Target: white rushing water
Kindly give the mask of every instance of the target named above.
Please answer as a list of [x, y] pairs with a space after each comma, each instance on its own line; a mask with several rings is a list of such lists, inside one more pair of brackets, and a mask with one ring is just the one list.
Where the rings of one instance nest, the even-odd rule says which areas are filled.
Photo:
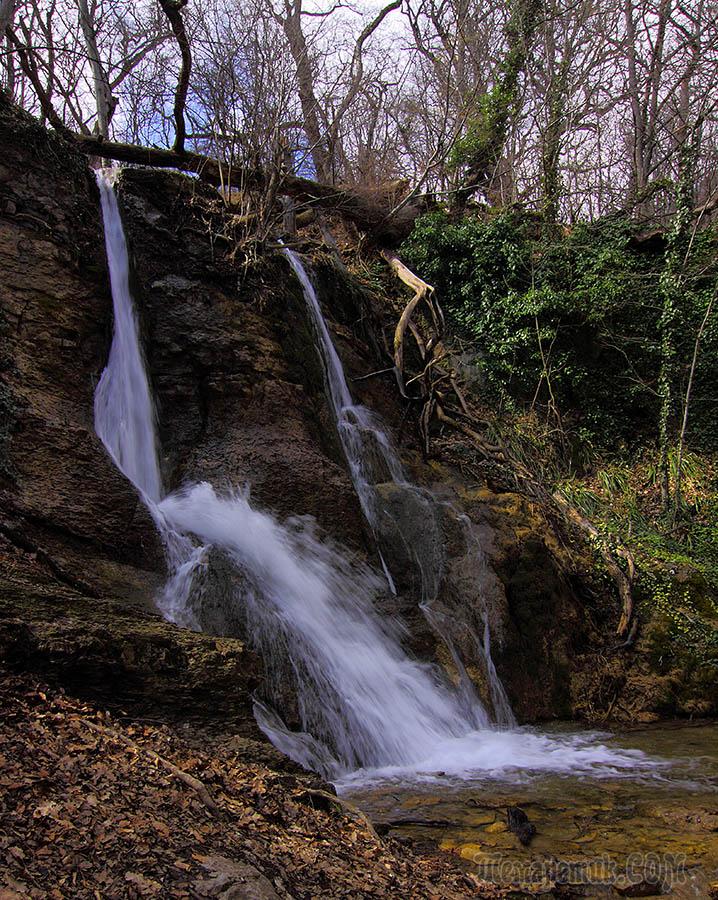
[[96, 431], [119, 469], [149, 501], [158, 502], [162, 492], [155, 431], [155, 414], [138, 333], [138, 324], [129, 283], [129, 263], [125, 238], [111, 176], [101, 171], [97, 178], [101, 197], [107, 256], [110, 275], [114, 315], [113, 338], [108, 361], [95, 392], [94, 405]]
[[395, 763], [407, 765], [430, 753], [440, 740], [465, 734], [470, 728], [450, 690], [438, 681], [432, 669], [409, 658], [402, 649], [397, 636], [377, 615], [371, 604], [382, 583], [373, 571], [301, 528], [290, 529], [266, 513], [255, 510], [243, 496], [221, 497], [206, 482], [164, 499], [160, 507], [169, 522], [178, 530], [191, 533], [225, 551], [248, 579], [242, 602], [247, 605], [249, 627], [255, 642], [270, 661], [280, 650], [293, 674], [303, 728], [323, 747], [322, 759], [302, 758], [325, 771]]
[[[460, 685], [469, 719], [476, 725], [488, 724], [489, 719], [458, 655], [450, 633], [432, 607], [438, 587], [438, 573], [428, 571], [426, 562], [401, 535], [401, 522], [391, 519], [375, 487], [377, 477], [390, 481], [403, 491], [420, 496], [431, 505], [434, 499], [408, 481], [398, 456], [379, 418], [365, 407], [353, 402], [343, 367], [328, 329], [316, 291], [299, 255], [285, 247], [284, 252], [302, 287], [317, 337], [317, 346], [323, 362], [327, 390], [345, 455], [364, 514], [379, 545], [380, 516], [387, 517], [394, 532], [398, 533], [421, 580], [421, 610], [430, 625], [447, 646], [461, 679]], [[488, 616], [483, 614], [483, 639], [476, 638], [476, 649], [484, 659], [491, 703], [497, 724], [513, 726], [516, 722], [491, 656]], [[483, 556], [471, 533], [471, 523], [465, 515], [459, 518], [478, 563]], [[392, 593], [396, 593], [392, 576], [379, 547], [381, 565]]]
[[[381, 565], [391, 592], [396, 595], [394, 579], [381, 551], [380, 532], [388, 527], [403, 540], [401, 525], [386, 508], [377, 489], [377, 484], [390, 483], [411, 494], [424, 497], [426, 493], [408, 481], [400, 460], [378, 416], [366, 407], [353, 401], [344, 370], [325, 321], [316, 291], [299, 255], [285, 247], [284, 252], [301, 285], [317, 338], [317, 347], [322, 359], [327, 390], [344, 454], [362, 510], [375, 538]], [[403, 541], [407, 554], [412, 559], [412, 567], [419, 576], [422, 602], [427, 603], [434, 599], [439, 580], [438, 573], [430, 570], [422, 557], [408, 541]]]
[[155, 411], [143, 356], [135, 307], [130, 288], [129, 259], [121, 217], [113, 185], [115, 170], [101, 170], [96, 174], [100, 192], [108, 265], [113, 303], [113, 333], [108, 362], [95, 389], [94, 404], [95, 430], [117, 467], [137, 489], [155, 522], [164, 544], [171, 575], [158, 601], [161, 610], [170, 620], [187, 627], [198, 627], [188, 603], [193, 573], [202, 560], [205, 548], [195, 546], [183, 535], [174, 531], [166, 522], [158, 506], [163, 493], [159, 461]]
[[342, 364], [337, 353], [327, 327], [315, 289], [298, 255], [286, 247], [284, 253], [301, 284], [318, 338], [318, 347], [322, 357], [329, 396], [339, 435], [355, 488], [365, 517], [374, 530], [378, 523], [379, 509], [376, 494], [373, 486], [377, 479], [377, 469], [381, 480], [401, 484], [407, 484], [401, 464], [375, 414], [365, 407], [353, 402]]
[[[629, 751], [611, 750], [587, 736], [550, 737], [525, 730], [492, 730], [461, 693], [443, 682], [435, 669], [410, 658], [401, 647], [399, 626], [379, 618], [373, 602], [384, 581], [366, 565], [331, 543], [319, 540], [306, 520], [279, 521], [270, 514], [254, 509], [245, 494], [219, 496], [210, 484], [196, 484], [163, 498], [153, 408], [129, 283], [127, 249], [110, 180], [99, 176], [115, 317], [112, 348], [95, 397], [96, 429], [117, 466], [135, 486], [155, 518], [167, 548], [170, 574], [160, 605], [171, 620], [196, 628], [189, 602], [194, 572], [205, 563], [210, 546], [223, 553], [240, 576], [233, 600], [245, 611], [248, 633], [270, 672], [269, 700], [280, 701], [283, 693], [295, 697], [301, 731], [289, 731], [273, 707], [257, 702], [257, 720], [275, 744], [294, 759], [346, 785], [377, 778], [435, 778], [438, 771], [463, 777], [473, 772], [513, 772], [517, 770], [606, 773], [626, 771], [644, 763], [644, 758]], [[375, 425], [352, 405], [348, 390], [339, 397], [348, 427], [373, 433]], [[346, 385], [338, 358], [338, 389]]]

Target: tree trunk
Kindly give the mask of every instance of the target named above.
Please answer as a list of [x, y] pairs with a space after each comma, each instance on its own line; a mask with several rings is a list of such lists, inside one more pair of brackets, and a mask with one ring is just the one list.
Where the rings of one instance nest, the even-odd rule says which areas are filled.
[[0, 0], [0, 40], [4, 37], [7, 28], [12, 26], [14, 18], [16, 5], [17, 0]]
[[293, 0], [292, 5], [285, 3], [285, 14], [281, 21], [295, 66], [304, 128], [315, 169], [317, 180], [329, 183], [332, 179], [332, 169], [320, 123], [319, 112], [320, 108], [314, 89], [314, 74], [301, 20], [302, 0]]
[[79, 12], [80, 21], [93, 78], [93, 90], [97, 113], [97, 133], [107, 139], [109, 131], [109, 124], [115, 104], [107, 76], [103, 68], [99, 55], [95, 29], [90, 13], [87, 0], [77, 0]]
[[529, 51], [543, 6], [543, 0], [514, 0], [511, 17], [506, 27], [507, 51], [503, 61], [501, 74], [497, 83], [484, 97], [484, 105], [474, 129], [476, 139], [468, 161], [468, 169], [462, 184], [456, 195], [457, 204], [460, 209], [477, 190], [485, 190], [491, 182], [505, 144], [511, 115], [516, 105], [518, 94], [519, 78], [525, 70]]
[[173, 148], [176, 153], [183, 153], [186, 136], [186, 125], [184, 115], [191, 71], [192, 61], [190, 46], [183, 19], [181, 9], [187, 4], [188, 0], [159, 0], [160, 6], [167, 17], [179, 47], [181, 56], [181, 66], [175, 93], [173, 112], [175, 127], [175, 139]]

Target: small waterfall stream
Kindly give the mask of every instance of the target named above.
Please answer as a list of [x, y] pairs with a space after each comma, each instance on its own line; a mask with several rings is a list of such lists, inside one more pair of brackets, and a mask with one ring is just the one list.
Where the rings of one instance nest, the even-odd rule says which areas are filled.
[[[407, 480], [403, 467], [379, 418], [365, 407], [354, 403], [347, 382], [345, 373], [327, 326], [316, 291], [299, 255], [286, 247], [283, 251], [301, 284], [317, 337], [317, 346], [324, 365], [325, 380], [338, 431], [355, 488], [365, 516], [379, 545], [380, 516], [389, 516], [376, 489], [377, 471], [403, 491], [420, 495], [431, 504], [435, 502], [428, 494]], [[439, 581], [438, 573], [426, 571], [426, 564], [419, 554], [411, 553], [412, 561], [421, 577], [422, 611], [429, 625], [447, 646], [460, 677], [460, 686], [470, 718], [481, 725], [488, 724], [489, 718], [481, 703], [460, 659], [450, 633], [432, 607]], [[496, 724], [510, 726], [516, 725], [509, 701], [492, 660], [488, 615], [485, 609], [483, 616], [483, 636], [481, 640], [475, 635], [476, 649], [484, 659], [487, 683]], [[475, 547], [468, 518], [463, 514], [460, 518], [467, 540], [478, 560], [482, 558], [480, 547]], [[380, 560], [391, 589], [395, 594], [394, 583], [379, 546]], [[401, 534], [401, 524], [395, 520], [390, 525]]]
[[378, 418], [366, 407], [353, 403], [343, 367], [328, 330], [315, 289], [298, 255], [286, 247], [284, 252], [302, 287], [318, 339], [318, 346], [323, 362], [328, 391], [339, 434], [355, 488], [365, 515], [371, 527], [376, 528], [379, 512], [374, 484], [377, 480], [376, 469], [383, 470], [384, 480], [400, 484], [406, 484], [403, 468]]
[[[298, 255], [286, 247], [284, 253], [301, 284], [317, 337], [317, 346], [322, 359], [328, 393], [337, 429], [361, 508], [372, 531], [376, 537], [380, 512], [380, 503], [374, 486], [377, 470], [384, 473], [384, 480], [404, 485], [405, 478], [402, 466], [377, 418], [369, 409], [353, 402], [342, 365], [328, 330], [315, 289]], [[391, 592], [396, 593], [394, 581], [379, 547], [380, 561]]]
[[[372, 603], [383, 582], [371, 569], [339, 548], [318, 540], [309, 527], [297, 521], [281, 523], [268, 513], [254, 509], [245, 495], [220, 496], [205, 482], [163, 497], [151, 394], [145, 369], [128, 275], [129, 264], [120, 215], [109, 177], [99, 174], [114, 311], [113, 339], [107, 366], [98, 384], [95, 400], [96, 430], [117, 466], [135, 486], [157, 522], [167, 548], [170, 574], [161, 608], [174, 620], [192, 626], [186, 607], [193, 573], [210, 545], [223, 552], [241, 574], [243, 587], [234, 599], [246, 612], [248, 631], [280, 689], [292, 686], [303, 731], [291, 733], [272, 709], [258, 702], [257, 719], [275, 745], [294, 759], [346, 785], [368, 777], [436, 778], [436, 773], [464, 776], [478, 770], [486, 772], [517, 770], [595, 772], [598, 765], [608, 773], [636, 768], [642, 754], [609, 749], [589, 735], [548, 737], [525, 730], [493, 730], [468, 714], [459, 694], [442, 681], [435, 670], [408, 657], [401, 647], [398, 626], [379, 618]], [[347, 441], [373, 434], [379, 448], [384, 445], [375, 425], [351, 404], [348, 390], [340, 398], [345, 415]]]
[[105, 232], [105, 240], [113, 301], [114, 324], [112, 341], [108, 363], [101, 376], [95, 393], [94, 404], [96, 431], [118, 468], [150, 502], [159, 503], [162, 491], [155, 430], [155, 414], [139, 338], [138, 324], [129, 284], [129, 263], [124, 233], [111, 177], [101, 174], [98, 178]]

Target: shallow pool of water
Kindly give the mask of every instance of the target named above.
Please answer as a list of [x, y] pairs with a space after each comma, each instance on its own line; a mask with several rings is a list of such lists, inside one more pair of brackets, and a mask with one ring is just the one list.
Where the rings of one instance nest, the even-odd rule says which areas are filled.
[[[434, 842], [444, 850], [456, 854], [476, 877], [503, 883], [547, 885], [564, 882], [587, 896], [615, 896], [617, 889], [654, 881], [675, 897], [711, 897], [711, 884], [718, 881], [718, 724], [665, 724], [620, 735], [584, 735], [576, 745], [604, 746], [610, 759], [635, 759], [635, 767], [601, 766], [600, 762], [572, 769], [548, 766], [516, 765], [518, 756], [504, 766], [499, 759], [460, 778], [456, 773], [424, 770], [413, 776], [406, 769], [357, 774], [339, 784], [339, 791], [393, 835]], [[537, 832], [526, 848], [506, 826], [506, 809], [516, 805], [525, 811]], [[553, 742], [570, 735], [567, 729], [550, 733], [529, 730], [530, 735]]]

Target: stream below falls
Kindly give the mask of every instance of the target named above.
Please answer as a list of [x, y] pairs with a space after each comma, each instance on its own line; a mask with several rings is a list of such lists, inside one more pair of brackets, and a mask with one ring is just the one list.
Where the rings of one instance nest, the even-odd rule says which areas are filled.
[[[461, 777], [434, 773], [415, 778], [368, 773], [337, 783], [340, 794], [363, 810], [379, 828], [396, 838], [431, 843], [459, 857], [468, 871], [485, 880], [547, 889], [558, 882], [574, 888], [573, 896], [653, 896], [663, 892], [672, 897], [708, 898], [718, 878], [718, 724], [662, 723], [656, 726], [614, 735], [586, 734], [586, 741], [600, 742], [614, 752], [640, 751], [659, 764], [655, 768], [609, 772], [605, 770], [559, 773], [499, 766]], [[537, 831], [527, 848], [506, 826], [506, 809], [512, 805], [522, 808]], [[576, 735], [574, 723], [563, 731], [566, 737]], [[561, 738], [562, 729], [552, 729], [551, 738]], [[651, 882], [656, 882], [656, 890], [648, 894]], [[535, 736], [550, 733], [529, 729]]]

